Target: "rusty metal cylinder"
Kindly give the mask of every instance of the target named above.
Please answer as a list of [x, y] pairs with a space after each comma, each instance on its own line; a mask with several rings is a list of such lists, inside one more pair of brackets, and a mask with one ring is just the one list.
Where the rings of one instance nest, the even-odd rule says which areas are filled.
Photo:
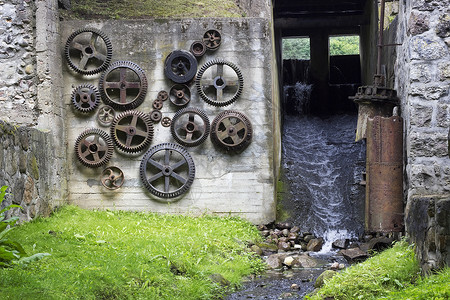
[[366, 197], [365, 216], [366, 232], [396, 232], [403, 231], [404, 223], [403, 192], [403, 120], [400, 116], [386, 117], [376, 116], [368, 119], [366, 132], [367, 138], [366, 171]]

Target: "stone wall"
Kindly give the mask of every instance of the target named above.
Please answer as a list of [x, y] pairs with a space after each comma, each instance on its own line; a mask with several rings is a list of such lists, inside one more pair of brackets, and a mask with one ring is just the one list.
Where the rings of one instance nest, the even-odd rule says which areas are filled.
[[[448, 227], [447, 223], [447, 232], [433, 229], [434, 215], [438, 202], [431, 199], [429, 213], [425, 214], [424, 210], [428, 205], [423, 206], [424, 197], [440, 198], [438, 206], [446, 209], [447, 219], [450, 212], [447, 205], [441, 204], [449, 200], [450, 190], [450, 160], [448, 150], [448, 138], [450, 123], [450, 100], [449, 96], [450, 76], [450, 22], [449, 1], [409, 0], [400, 2], [397, 42], [403, 44], [397, 48], [396, 79], [396, 88], [402, 102], [402, 115], [405, 121], [406, 193], [406, 230], [412, 241], [418, 244], [421, 250], [419, 255], [424, 266], [428, 264], [437, 266], [450, 263], [448, 254], [449, 250]], [[442, 241], [439, 247], [435, 246], [434, 240]]]
[[[207, 62], [217, 58], [228, 60], [238, 66], [244, 78], [244, 90], [237, 101], [225, 107], [216, 107], [208, 104], [200, 98], [193, 83], [189, 84], [191, 99], [188, 106], [204, 110], [211, 122], [223, 110], [236, 110], [245, 114], [252, 123], [253, 135], [251, 144], [242, 153], [233, 155], [221, 151], [214, 146], [209, 138], [201, 145], [187, 148], [195, 163], [195, 178], [188, 192], [169, 203], [156, 197], [144, 188], [139, 176], [139, 166], [145, 151], [130, 155], [116, 149], [108, 165], [93, 169], [82, 166], [75, 155], [74, 143], [83, 130], [90, 128], [99, 128], [109, 132], [109, 128], [100, 126], [96, 121], [95, 113], [81, 115], [75, 110], [71, 102], [73, 89], [81, 84], [98, 85], [100, 75], [82, 76], [69, 70], [68, 64], [63, 65], [64, 75], [64, 94], [63, 98], [67, 113], [66, 121], [68, 142], [69, 197], [70, 202], [85, 208], [104, 208], [130, 210], [146, 210], [165, 213], [239, 215], [255, 223], [268, 223], [275, 219], [275, 178], [274, 161], [279, 161], [279, 149], [273, 145], [279, 138], [279, 131], [274, 130], [274, 119], [279, 117], [272, 110], [278, 111], [277, 102], [273, 103], [272, 76], [273, 65], [270, 21], [263, 18], [216, 19], [203, 18], [177, 20], [67, 21], [61, 23], [61, 52], [68, 37], [76, 30], [89, 26], [99, 29], [107, 35], [111, 41], [113, 49], [112, 61], [124, 60], [136, 63], [145, 73], [149, 83], [145, 100], [137, 109], [148, 114], [152, 109], [152, 103], [160, 90], [169, 91], [173, 83], [164, 74], [164, 61], [172, 51], [181, 49], [188, 50], [192, 42], [199, 39], [208, 30], [212, 28], [221, 31], [222, 41], [217, 51], [208, 51], [198, 62], [199, 68]], [[118, 166], [125, 174], [124, 186], [115, 191], [109, 191], [101, 185], [100, 176], [103, 169], [108, 166]], [[168, 128], [156, 122], [150, 147], [166, 142], [176, 143]], [[177, 109], [167, 100], [162, 109], [163, 116], [173, 117]]]

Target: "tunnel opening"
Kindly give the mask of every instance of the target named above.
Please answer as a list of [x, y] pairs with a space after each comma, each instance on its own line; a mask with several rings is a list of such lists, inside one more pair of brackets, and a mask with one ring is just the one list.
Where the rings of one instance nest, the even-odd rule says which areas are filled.
[[342, 238], [359, 238], [364, 232], [364, 187], [360, 184], [365, 168], [365, 141], [355, 142], [355, 133], [357, 121], [357, 105], [348, 97], [355, 95], [357, 88], [366, 82], [366, 74], [372, 72], [370, 42], [374, 27], [370, 20], [376, 16], [376, 6], [371, 5], [370, 1], [352, 0], [341, 3], [329, 0], [292, 2], [294, 1], [274, 0], [274, 17], [281, 92], [282, 155], [280, 180], [284, 183], [284, 190], [279, 202], [284, 220], [298, 225], [305, 231], [324, 237], [326, 243], [323, 250], [330, 250], [332, 241]]

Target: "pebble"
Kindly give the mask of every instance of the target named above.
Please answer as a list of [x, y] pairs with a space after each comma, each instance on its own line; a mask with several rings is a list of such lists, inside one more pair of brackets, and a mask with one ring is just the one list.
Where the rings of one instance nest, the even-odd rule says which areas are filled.
[[300, 289], [299, 285], [294, 283], [294, 284], [291, 285], [291, 289], [294, 290], [299, 290]]

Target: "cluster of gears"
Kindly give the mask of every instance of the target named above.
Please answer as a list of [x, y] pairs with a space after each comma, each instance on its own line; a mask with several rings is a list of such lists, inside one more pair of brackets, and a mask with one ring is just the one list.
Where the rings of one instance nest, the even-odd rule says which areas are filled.
[[[243, 113], [232, 110], [221, 111], [211, 122], [203, 110], [193, 107], [187, 107], [191, 98], [191, 91], [188, 84], [194, 82], [199, 96], [208, 104], [219, 107], [224, 107], [236, 101], [241, 95], [244, 83], [242, 73], [236, 65], [223, 59], [214, 59], [207, 62], [199, 69], [197, 59], [208, 51], [216, 51], [221, 43], [221, 34], [216, 30], [207, 30], [201, 40], [193, 42], [189, 50], [176, 50], [170, 53], [165, 61], [164, 73], [174, 84], [169, 91], [160, 91], [152, 104], [153, 110], [148, 113], [140, 112], [137, 107], [143, 103], [147, 93], [148, 83], [145, 73], [137, 64], [129, 61], [118, 61], [111, 63], [112, 53], [112, 45], [108, 37], [102, 32], [94, 28], [86, 28], [73, 32], [69, 37], [65, 46], [65, 57], [70, 68], [77, 73], [84, 75], [91, 75], [101, 73], [98, 88], [91, 84], [83, 84], [73, 89], [71, 100], [74, 108], [81, 113], [92, 113], [103, 102], [96, 115], [96, 119], [101, 126], [109, 127], [109, 132], [95, 128], [87, 129], [78, 136], [75, 143], [75, 153], [80, 162], [86, 167], [97, 168], [107, 164], [112, 157], [115, 147], [126, 153], [137, 153], [145, 151], [152, 142], [154, 131], [153, 124], [161, 122], [162, 126], [169, 127], [172, 135], [177, 143], [163, 143], [150, 148], [143, 156], [140, 166], [140, 178], [146, 189], [155, 196], [162, 198], [174, 198], [184, 193], [190, 188], [195, 176], [194, 160], [184, 147], [193, 147], [202, 144], [209, 136], [215, 146], [229, 153], [240, 153], [250, 144], [253, 135], [251, 122]], [[124, 174], [117, 166], [106, 167], [102, 173], [101, 182], [105, 188], [113, 190], [120, 188], [124, 182]], [[172, 119], [162, 116], [161, 109], [168, 98], [172, 105], [178, 109]]]

